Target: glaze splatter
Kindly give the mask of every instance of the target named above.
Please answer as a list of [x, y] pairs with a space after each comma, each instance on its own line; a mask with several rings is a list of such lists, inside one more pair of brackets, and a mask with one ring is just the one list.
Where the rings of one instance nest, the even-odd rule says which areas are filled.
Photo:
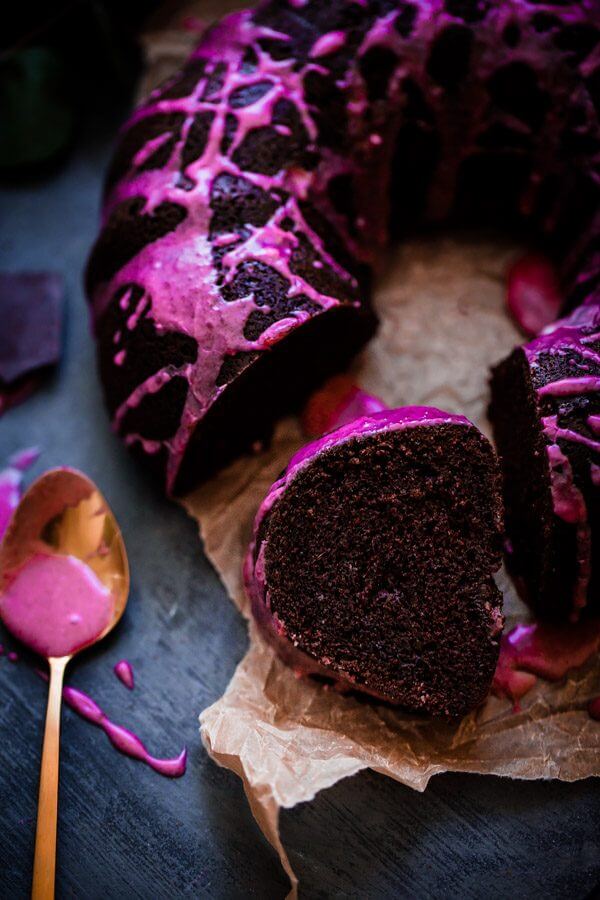
[[134, 690], [135, 682], [133, 669], [129, 661], [123, 659], [117, 662], [114, 667], [114, 671], [119, 680], [130, 690]]

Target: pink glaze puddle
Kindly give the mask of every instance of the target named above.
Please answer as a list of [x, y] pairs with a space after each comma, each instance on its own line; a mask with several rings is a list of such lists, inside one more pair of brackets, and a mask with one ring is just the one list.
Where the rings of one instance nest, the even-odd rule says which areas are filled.
[[509, 311], [521, 329], [528, 335], [535, 336], [558, 317], [562, 304], [562, 297], [556, 272], [549, 260], [537, 254], [529, 254], [516, 261], [509, 270], [507, 277], [507, 291], [506, 300]]
[[113, 597], [89, 567], [72, 556], [48, 555], [39, 553], [34, 556], [14, 574], [0, 601], [4, 623], [14, 636], [40, 655], [47, 657], [67, 656], [89, 643], [100, 634], [110, 622], [113, 610]]
[[302, 415], [302, 428], [309, 437], [319, 437], [341, 426], [346, 425], [358, 418], [376, 413], [388, 409], [387, 405], [377, 397], [362, 390], [346, 375], [339, 375], [331, 378], [309, 398]]
[[21, 498], [23, 474], [39, 457], [39, 451], [35, 448], [30, 448], [13, 455], [9, 460], [8, 466], [0, 474], [0, 541]]
[[116, 663], [113, 670], [119, 679], [128, 689], [133, 690], [134, 686], [134, 675], [132, 667], [128, 661], [123, 659]]
[[582, 666], [590, 657], [600, 649], [600, 620], [570, 624], [554, 625], [543, 623], [535, 623], [527, 625], [518, 625], [502, 637], [500, 655], [492, 686], [492, 692], [501, 697], [506, 697], [515, 701], [515, 710], [519, 709], [518, 702], [535, 684], [538, 676], [550, 681], [557, 681], [563, 678], [569, 670]]
[[65, 687], [63, 691], [64, 700], [80, 716], [103, 730], [114, 747], [121, 753], [143, 762], [158, 773], [167, 777], [177, 778], [185, 775], [187, 760], [187, 751], [185, 747], [177, 757], [170, 759], [161, 759], [154, 757], [149, 753], [139, 737], [129, 730], [111, 721], [97, 704], [85, 693], [70, 687]]

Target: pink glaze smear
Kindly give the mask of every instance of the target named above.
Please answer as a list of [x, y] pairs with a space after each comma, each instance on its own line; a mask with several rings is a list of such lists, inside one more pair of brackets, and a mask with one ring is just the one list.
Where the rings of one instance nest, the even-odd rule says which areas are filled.
[[501, 697], [506, 697], [514, 701], [518, 710], [518, 702], [536, 683], [538, 676], [550, 681], [557, 681], [565, 677], [569, 670], [582, 666], [588, 659], [600, 649], [600, 619], [585, 622], [557, 625], [545, 623], [519, 624], [502, 637], [500, 655], [492, 686], [492, 692]]
[[116, 663], [113, 670], [119, 679], [129, 690], [133, 690], [134, 686], [134, 676], [133, 669], [129, 661], [123, 659]]
[[177, 757], [169, 759], [161, 759], [151, 756], [138, 736], [126, 728], [111, 721], [102, 710], [87, 694], [74, 688], [64, 687], [63, 696], [66, 703], [83, 718], [102, 729], [108, 737], [113, 746], [121, 753], [143, 762], [158, 773], [167, 777], [177, 778], [185, 774], [187, 762], [187, 750], [185, 746]]
[[97, 638], [109, 623], [113, 612], [113, 597], [90, 568], [72, 556], [49, 555], [38, 553], [16, 572], [0, 599], [3, 622], [13, 635], [37, 653], [46, 657], [60, 657], [69, 655]]

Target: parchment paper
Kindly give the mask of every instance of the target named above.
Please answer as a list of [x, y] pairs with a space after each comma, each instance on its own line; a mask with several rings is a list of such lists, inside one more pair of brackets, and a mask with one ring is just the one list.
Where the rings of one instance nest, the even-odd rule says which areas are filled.
[[[279, 810], [309, 799], [341, 779], [368, 767], [421, 791], [436, 772], [461, 771], [529, 779], [554, 778], [569, 781], [600, 774], [600, 724], [588, 718], [586, 704], [600, 689], [600, 660], [595, 659], [557, 684], [541, 681], [521, 702], [521, 711], [513, 712], [511, 702], [491, 696], [485, 705], [456, 724], [436, 723], [338, 693], [331, 689], [295, 677], [263, 642], [249, 621], [249, 650], [239, 665], [223, 697], [200, 714], [202, 740], [213, 760], [241, 776], [255, 819], [277, 851], [295, 892], [297, 883], [278, 833]], [[379, 332], [352, 369], [357, 383], [392, 405], [429, 404], [466, 415], [489, 434], [486, 417], [488, 368], [523, 339], [504, 312], [504, 276], [507, 265], [521, 250], [507, 242], [472, 236], [412, 241], [392, 250], [377, 284], [374, 301], [381, 320]], [[293, 452], [304, 442], [297, 419], [282, 422], [268, 451], [238, 461], [183, 500], [186, 509], [197, 521], [207, 554], [242, 615], [250, 615], [241, 580], [241, 566], [258, 504]], [[147, 90], [183, 59], [198, 36], [181, 32], [181, 14], [174, 27], [153, 33], [146, 42], [152, 63], [143, 89]], [[528, 617], [504, 572], [498, 578], [504, 594], [507, 628]], [[185, 8], [210, 22], [215, 5], [204, 2]]]

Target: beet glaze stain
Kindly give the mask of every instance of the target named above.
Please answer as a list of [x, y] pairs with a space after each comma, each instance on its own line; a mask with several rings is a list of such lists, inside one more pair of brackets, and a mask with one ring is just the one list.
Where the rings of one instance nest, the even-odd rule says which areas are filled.
[[[600, 620], [580, 623], [556, 625], [545, 623], [519, 624], [502, 637], [500, 655], [491, 691], [498, 696], [512, 699], [515, 703], [515, 711], [519, 710], [519, 700], [535, 686], [538, 677], [551, 681], [558, 681], [565, 677], [569, 670], [581, 667], [595, 653], [600, 649]], [[590, 706], [590, 716], [597, 717], [592, 711]], [[600, 703], [597, 712], [600, 717]]]
[[591, 718], [600, 721], [600, 695], [591, 701], [588, 705], [588, 712]]

